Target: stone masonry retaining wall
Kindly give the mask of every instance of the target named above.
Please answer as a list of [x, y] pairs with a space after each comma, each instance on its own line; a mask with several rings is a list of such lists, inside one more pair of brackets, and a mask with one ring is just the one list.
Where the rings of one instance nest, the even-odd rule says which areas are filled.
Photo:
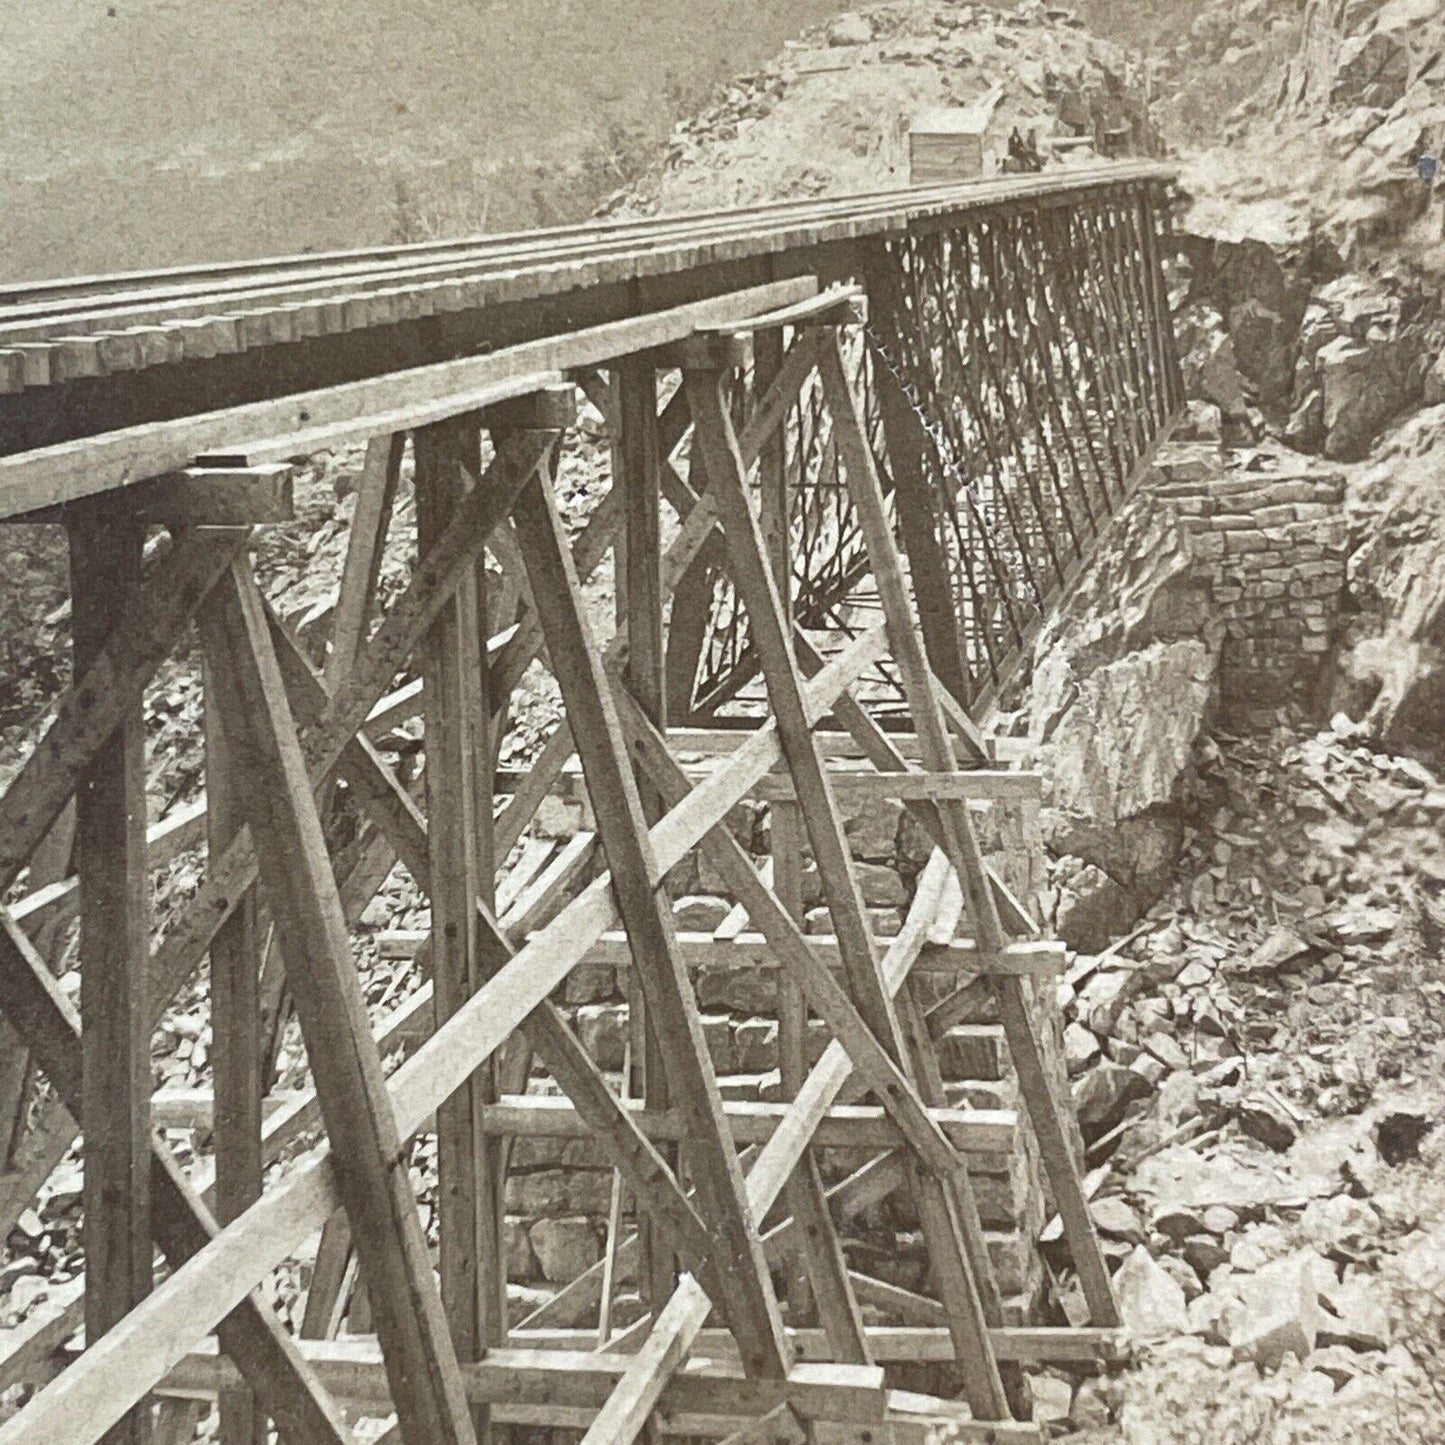
[[[506, 1195], [511, 1312], [517, 1319], [601, 1257], [612, 1177], [601, 1152], [588, 1141], [520, 1139], [514, 1148]], [[1016, 1154], [972, 1159], [974, 1185], [1009, 1322], [1036, 1320], [1045, 1282], [1036, 1243], [1046, 1218], [1036, 1146], [1025, 1122]], [[696, 979], [704, 1032], [725, 1099], [780, 1099], [774, 970], [704, 969]], [[897, 804], [882, 804], [848, 820], [847, 829], [876, 936], [883, 940], [898, 931], [930, 844]], [[990, 1000], [944, 1035], [938, 1055], [950, 1102], [986, 1108], [1019, 1108], [1002, 1033]], [[927, 1259], [910, 1202], [899, 1193], [842, 1222], [840, 1229], [852, 1267], [906, 1288], [927, 1291]], [[625, 971], [590, 963], [574, 971], [565, 987], [565, 1006], [587, 1051], [613, 1077], [620, 1075], [629, 1028]], [[1000, 804], [978, 816], [981, 838], [1008, 883], [1024, 898], [1033, 898], [1042, 858], [1035, 804]], [[678, 927], [686, 933], [712, 933], [732, 907], [706, 863], [682, 864], [669, 879]], [[1038, 991], [1045, 1017], [1046, 1051], [1057, 1063], [1059, 1096], [1068, 1099], [1060, 1042], [1061, 1023], [1051, 983]], [[735, 835], [750, 841], [760, 862], [768, 847], [766, 810], [745, 803], [733, 814]], [[556, 832], [588, 826], [587, 808], [574, 791], [546, 811]], [[817, 875], [809, 862], [805, 876], [808, 932], [831, 933], [827, 910], [819, 906]], [[622, 1273], [613, 1321], [622, 1327], [641, 1311], [631, 1270]], [[841, 1151], [820, 1151], [824, 1178], [830, 1185], [867, 1160]], [[921, 998], [927, 1006], [966, 980], [932, 976]], [[821, 1020], [811, 1019], [808, 1054], [815, 1061], [830, 1040]], [[623, 1234], [632, 1230], [629, 1200]], [[539, 1077], [533, 1089], [555, 1087]]]
[[1163, 448], [1147, 487], [1154, 497], [1178, 511], [1197, 569], [1204, 571], [1226, 629], [1220, 664], [1220, 698], [1225, 707], [1283, 703], [1308, 687], [1330, 647], [1346, 583], [1347, 524], [1344, 513], [1345, 481], [1340, 473], [1295, 468], [1287, 474], [1224, 471], [1216, 447], [1179, 444]]

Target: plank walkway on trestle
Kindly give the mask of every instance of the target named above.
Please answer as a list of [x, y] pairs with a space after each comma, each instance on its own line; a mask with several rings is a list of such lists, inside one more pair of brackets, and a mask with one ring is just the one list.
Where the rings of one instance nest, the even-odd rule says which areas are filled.
[[[189, 1441], [214, 1400], [222, 1443], [349, 1441], [363, 1416], [410, 1445], [568, 1428], [592, 1445], [679, 1434], [730, 1441], [919, 1441], [941, 1426], [978, 1441], [1033, 1441], [1026, 1365], [1108, 1357], [1118, 1316], [1082, 1183], [1045, 1003], [1063, 951], [1043, 940], [977, 822], [1037, 806], [1038, 778], [1010, 766], [982, 725], [1174, 422], [1182, 400], [1163, 271], [1170, 173], [1124, 164], [1006, 181], [244, 267], [46, 284], [0, 306], [0, 519], [65, 524], [71, 543], [75, 678], [0, 804], [0, 925], [0, 1105], [9, 1141], [0, 1199], [11, 1227], [84, 1127], [85, 1273], [11, 1336], [0, 1383], [36, 1386], [0, 1442]], [[327, 654], [318, 666], [257, 588], [249, 545], [255, 527], [291, 518], [293, 459], [360, 441], [368, 445]], [[509, 1288], [507, 1201], [519, 1144], [580, 1139], [614, 1171], [603, 1255], [520, 1320]], [[1085, 1325], [1012, 1318], [978, 1188], [990, 1165], [1026, 1140], [1059, 1218]], [[208, 803], [147, 826], [145, 690], [194, 625], [204, 658]], [[775, 988], [779, 1074], [771, 1097], [743, 1099], [715, 1067], [698, 997], [702, 978], [734, 970]], [[880, 935], [848, 837], [848, 810], [897, 800], [932, 848], [898, 932]], [[394, 865], [430, 900], [430, 930], [396, 951], [418, 983], [378, 1021], [367, 1008], [350, 935]], [[152, 1028], [207, 958], [214, 1067], [204, 1095], [150, 1094]], [[996, 1020], [1019, 1108], [978, 1108], [950, 1092], [939, 1060], [947, 1031], [980, 1005]], [[571, 541], [557, 504], [579, 389], [606, 416], [613, 486]], [[586, 967], [616, 969], [631, 1009], [621, 1077], [585, 1046], [566, 985]], [[862, 1268], [848, 1221], [892, 1198], [917, 1230], [925, 1267], [911, 1289]], [[565, 717], [527, 770], [497, 767], [523, 674], [545, 665]], [[410, 454], [419, 554], [407, 589], [379, 617], [378, 570]], [[679, 928], [666, 884], [696, 854], [733, 910], [710, 935]], [[205, 843], [201, 888], [154, 944], [148, 919], [154, 869]], [[619, 590], [616, 633], [599, 638], [582, 589], [612, 553]], [[292, 1018], [306, 1041], [310, 1088], [276, 1089], [279, 1037]], [[554, 847], [532, 825], [548, 797], [586, 806], [588, 827]], [[294, 1331], [273, 1305], [272, 1272], [301, 1255], [309, 1282]], [[748, 799], [769, 817], [770, 856], [733, 828]], [[395, 722], [422, 717], [425, 768], [395, 751]], [[80, 1008], [52, 971], [78, 926]], [[159, 1129], [187, 1129], [207, 1154], [187, 1172]], [[642, 1291], [636, 1319], [613, 1318], [624, 1270]], [[805, 857], [828, 922], [805, 919]], [[169, 551], [145, 563], [147, 528], [170, 532]]]

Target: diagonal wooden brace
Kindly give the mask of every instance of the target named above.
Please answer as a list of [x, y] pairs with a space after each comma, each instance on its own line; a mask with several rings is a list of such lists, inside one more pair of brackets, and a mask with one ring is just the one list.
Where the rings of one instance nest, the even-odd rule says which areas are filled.
[[[702, 850], [785, 967], [796, 975], [812, 1005], [846, 1049], [861, 1079], [875, 1092], [928, 1169], [940, 1177], [951, 1177], [965, 1169], [964, 1160], [928, 1113], [915, 1088], [866, 1023], [840, 983], [822, 961], [772, 890], [760, 880], [745, 850], [722, 821], [703, 839]], [[674, 807], [692, 790], [685, 772], [672, 756], [663, 737], [621, 689], [616, 697], [623, 722], [637, 756], [669, 808]]]
[[576, 576], [552, 499], [544, 484], [532, 482], [520, 497], [514, 520], [546, 640], [597, 813], [598, 830], [611, 870], [615, 897], [628, 934], [645, 1000], [662, 1048], [672, 1094], [688, 1122], [693, 1172], [717, 1233], [713, 1258], [722, 1277], [720, 1299], [750, 1375], [786, 1375], [790, 1353], [755, 1227], [744, 1201], [742, 1178], [727, 1130], [693, 995], [677, 950], [670, 908], [654, 883], [655, 862], [607, 677], [588, 630]]
[[[220, 1327], [222, 1346], [233, 1358], [286, 1439], [300, 1445], [312, 1442], [350, 1442], [352, 1437], [337, 1406], [330, 1399], [279, 1320], [257, 1290]], [[81, 1108], [81, 1020], [50, 971], [6, 910], [0, 910], [0, 1000], [15, 1030], [34, 1051], [37, 1063], [73, 1117]], [[163, 1144], [153, 1136], [151, 1147], [152, 1228], [173, 1269], [201, 1250], [219, 1230], [216, 1221]]]
[[474, 1445], [470, 1414], [408, 1174], [397, 1166], [401, 1140], [351, 954], [349, 937], [315, 802], [256, 585], [247, 563], [237, 563], [217, 587], [201, 623], [219, 715], [233, 765], [248, 780], [239, 800], [256, 843], [261, 879], [287, 958], [306, 961], [288, 976], [335, 1162], [336, 1178], [364, 1272], [397, 1413], [407, 1445]]
[[[548, 1000], [527, 1019], [524, 1030], [541, 1058], [591, 1127], [610, 1143], [615, 1163], [628, 1179], [643, 1206], [654, 1213], [691, 1269], [706, 1273], [711, 1243], [705, 1222], [659, 1154], [609, 1088], [557, 1007]], [[363, 736], [357, 736], [344, 750], [340, 771], [374, 821], [391, 838], [397, 854], [424, 893], [431, 891], [426, 822], [412, 797]], [[302, 720], [323, 710], [328, 699], [324, 684], [289, 630], [268, 608], [270, 627], [293, 709]], [[486, 976], [494, 976], [517, 952], [490, 908], [479, 898], [476, 905]]]
[[[312, 788], [320, 788], [378, 700], [386, 695], [398, 670], [413, 652], [486, 541], [486, 537], [506, 513], [519, 487], [541, 462], [555, 435], [551, 433], [517, 433], [495, 458], [485, 477], [454, 514], [442, 539], [415, 572], [410, 585], [382, 623], [350, 675], [302, 741]], [[215, 932], [256, 878], [256, 856], [249, 829], [243, 829], [220, 857], [210, 859], [203, 884], [153, 956], [151, 965], [152, 997], [161, 1003], [168, 1000], [203, 956]]]
[[0, 894], [8, 890], [67, 804], [85, 767], [112, 734], [126, 711], [137, 703], [157, 666], [169, 656], [195, 611], [246, 542], [245, 529], [187, 537], [146, 575], [134, 604], [120, 620], [91, 666], [61, 699], [52, 724], [0, 800]]
[[[245, 1300], [250, 1284], [321, 1228], [339, 1204], [329, 1146], [301, 1162], [202, 1251], [171, 1274], [110, 1334], [0, 1427], [2, 1445], [71, 1445], [75, 1418], [119, 1419], [170, 1368], [169, 1351], [196, 1346], [223, 1316]], [[522, 948], [511, 963], [392, 1075], [388, 1084], [403, 1134], [416, 1132], [439, 1103], [559, 985], [615, 920], [609, 878], [598, 879]], [[656, 884], [780, 757], [775, 731], [765, 726], [738, 750], [749, 759], [735, 778], [695, 788], [686, 803], [659, 822], [648, 834], [658, 871]], [[855, 639], [806, 686], [806, 705], [814, 721], [824, 716], [836, 695], [877, 661], [887, 644], [880, 627]], [[69, 1306], [57, 1321], [49, 1320], [25, 1348], [30, 1362], [64, 1343], [79, 1325], [79, 1311]], [[314, 1118], [315, 1095], [310, 1093], [268, 1123], [267, 1138], [273, 1141]], [[806, 1101], [809, 1119], [822, 1116], [849, 1068], [839, 1046], [826, 1054], [830, 1078], [823, 1096]], [[397, 1039], [409, 1020], [431, 1005], [429, 984], [391, 1014], [383, 1035]], [[782, 1177], [771, 1176], [748, 1195], [759, 1218], [782, 1188]], [[787, 1154], [797, 1142], [798, 1124], [768, 1147]], [[696, 1285], [701, 1307], [700, 1329], [710, 1306], [708, 1295]], [[5, 1376], [13, 1382], [26, 1376], [13, 1370]]]
[[[823, 383], [838, 434], [850, 489], [862, 524], [894, 654], [900, 666], [926, 769], [951, 770], [954, 765], [952, 743], [940, 709], [883, 501], [882, 490], [846, 378], [836, 336], [819, 358]], [[1023, 983], [1017, 978], [996, 978], [993, 983], [1011, 1055], [1095, 1325], [1110, 1326], [1119, 1322], [1111, 1282], [1076, 1164], [1045, 1071], [1040, 1043]], [[937, 804], [948, 853], [958, 872], [981, 950], [997, 954], [1006, 940], [967, 806], [945, 800]]]
[[[883, 983], [852, 861], [827, 774], [801, 705], [801, 683], [774, 578], [767, 564], [764, 541], [748, 495], [747, 476], [726, 409], [720, 373], [699, 370], [685, 376], [695, 424], [695, 444], [701, 448], [726, 537], [734, 584], [748, 612], [753, 647], [759, 658], [837, 936], [840, 956], [862, 1015], [877, 1036], [888, 1040], [896, 1060], [912, 1069], [899, 1016]], [[976, 1275], [988, 1269], [966, 1175], [958, 1176], [956, 1197], [933, 1179], [918, 1175], [914, 1191], [929, 1243], [930, 1257], [945, 1300], [972, 1408], [983, 1419], [1003, 1418], [1009, 1411], [1003, 1384], [990, 1342]]]

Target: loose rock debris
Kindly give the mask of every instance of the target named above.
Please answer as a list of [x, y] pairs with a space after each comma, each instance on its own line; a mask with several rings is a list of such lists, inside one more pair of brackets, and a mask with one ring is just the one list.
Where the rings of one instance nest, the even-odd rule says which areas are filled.
[[[1391, 1261], [1435, 1238], [1399, 1172], [1440, 1156], [1438, 1050], [1445, 1024], [1445, 963], [1438, 950], [1445, 810], [1436, 777], [1417, 761], [1376, 752], [1344, 718], [1323, 732], [1296, 721], [1251, 738], [1216, 736], [1177, 884], [1118, 953], [1100, 959], [1080, 954], [1060, 988], [1075, 1101], [1095, 1172], [1094, 1220], [1119, 1266], [1115, 1277], [1125, 1323], [1135, 1342], [1221, 1370], [1284, 1371], [1311, 1402], [1352, 1400], [1398, 1361], [1391, 1349], [1404, 1338]], [[1128, 1440], [1196, 1439], [1185, 1431], [1153, 1436], [1143, 1397], [1123, 1415]], [[1145, 1365], [1146, 1379], [1169, 1378], [1175, 1364]]]

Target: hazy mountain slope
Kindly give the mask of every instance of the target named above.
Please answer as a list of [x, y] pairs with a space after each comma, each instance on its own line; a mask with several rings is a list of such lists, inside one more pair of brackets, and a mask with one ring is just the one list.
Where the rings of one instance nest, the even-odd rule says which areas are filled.
[[426, 230], [510, 226], [578, 216], [620, 181], [616, 165], [662, 140], [672, 122], [707, 86], [776, 53], [785, 38], [845, 6], [831, 0], [219, 0], [0, 0], [0, 268], [14, 278], [386, 240]]

